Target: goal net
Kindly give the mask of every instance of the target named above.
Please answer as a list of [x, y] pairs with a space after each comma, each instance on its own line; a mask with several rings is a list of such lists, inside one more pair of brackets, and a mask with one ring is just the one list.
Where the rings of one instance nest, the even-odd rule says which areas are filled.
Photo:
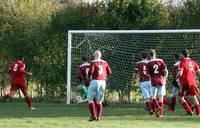
[[67, 103], [69, 104], [71, 100], [75, 97], [76, 93], [74, 87], [78, 83], [78, 79], [76, 73], [77, 68], [81, 65], [80, 57], [83, 56], [87, 57], [90, 62], [93, 59], [92, 54], [95, 50], [100, 50], [102, 53], [102, 59], [106, 60], [110, 65], [113, 73], [111, 77], [108, 79], [107, 84], [106, 98], [113, 102], [129, 102], [140, 101], [142, 98], [139, 83], [133, 84], [132, 75], [133, 77], [135, 67], [135, 63], [140, 60], [140, 56], [141, 52], [146, 51], [151, 48], [155, 49], [157, 53], [157, 57], [164, 60], [168, 67], [169, 72], [169, 76], [166, 87], [167, 87], [167, 95], [170, 95], [172, 86], [171, 84], [172, 80], [172, 73], [173, 65], [174, 61], [173, 56], [175, 53], [179, 53], [186, 48], [192, 51], [191, 58], [200, 61], [200, 30], [132, 30], [128, 31], [119, 30], [121, 31], [109, 30], [99, 30], [87, 31], [70, 30], [68, 33], [68, 38], [67, 61], [68, 65], [67, 70]]

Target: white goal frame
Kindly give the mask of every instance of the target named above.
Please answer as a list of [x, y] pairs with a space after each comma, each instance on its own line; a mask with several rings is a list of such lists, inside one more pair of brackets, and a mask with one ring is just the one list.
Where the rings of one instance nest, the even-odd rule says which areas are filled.
[[[72, 34], [90, 33], [116, 33], [114, 34], [119, 33], [200, 33], [200, 29], [176, 29], [174, 30], [68, 30], [68, 38], [67, 47], [68, 45], [67, 54], [67, 87], [66, 85], [67, 93], [66, 104], [70, 104], [71, 96], [71, 57], [72, 47], [73, 49], [72, 44]], [[81, 41], [80, 44], [78, 44], [75, 48], [79, 47], [82, 43]]]

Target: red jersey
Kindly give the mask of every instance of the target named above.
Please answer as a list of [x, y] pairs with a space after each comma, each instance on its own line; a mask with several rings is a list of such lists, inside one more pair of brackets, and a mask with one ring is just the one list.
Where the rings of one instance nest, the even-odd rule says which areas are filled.
[[149, 77], [147, 75], [146, 66], [148, 62], [147, 60], [143, 60], [141, 61], [140, 61], [136, 63], [136, 67], [135, 70], [138, 71], [138, 72], [140, 76], [140, 82], [149, 81]]
[[90, 69], [90, 64], [89, 63], [85, 63], [83, 64], [78, 68], [77, 73], [78, 76], [81, 81], [83, 80], [85, 85], [88, 86], [89, 86], [90, 82], [89, 71], [90, 71], [89, 67]]
[[149, 74], [151, 78], [151, 82], [152, 86], [160, 86], [164, 85], [165, 80], [164, 79], [164, 70], [168, 68], [167, 67], [163, 60], [159, 59], [151, 59], [147, 64], [147, 74]]
[[196, 85], [196, 77], [195, 75], [196, 73], [199, 69], [199, 67], [197, 63], [189, 58], [185, 58], [181, 60], [180, 65], [180, 69], [183, 69], [183, 72], [180, 78], [180, 82], [182, 86], [188, 85], [186, 86], [195, 85]]
[[109, 65], [106, 61], [99, 59], [95, 60], [93, 60], [90, 64], [90, 69], [92, 77], [92, 79], [99, 80], [106, 80], [106, 77], [111, 75], [112, 74], [111, 69]]
[[11, 63], [9, 68], [9, 72], [11, 73], [12, 82], [25, 82], [25, 80], [24, 75], [28, 75], [29, 71], [28, 73], [25, 69], [25, 64], [21, 61], [15, 61]]

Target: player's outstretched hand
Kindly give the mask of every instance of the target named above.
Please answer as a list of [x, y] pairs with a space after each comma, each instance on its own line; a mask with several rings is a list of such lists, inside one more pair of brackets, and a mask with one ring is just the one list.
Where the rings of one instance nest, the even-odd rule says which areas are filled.
[[32, 76], [32, 73], [30, 72], [29, 71], [28, 75]]

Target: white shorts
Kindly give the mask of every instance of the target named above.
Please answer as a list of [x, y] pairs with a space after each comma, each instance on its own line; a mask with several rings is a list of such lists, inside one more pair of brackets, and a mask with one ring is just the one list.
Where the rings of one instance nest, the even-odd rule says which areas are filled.
[[103, 100], [104, 96], [104, 94], [106, 86], [106, 82], [103, 80], [92, 80], [90, 83], [88, 91], [88, 99], [89, 103], [91, 100], [92, 102], [95, 97], [99, 103], [100, 102]]
[[151, 95], [151, 81], [143, 81], [145, 82], [140, 82], [140, 85], [143, 97], [145, 98], [143, 99], [149, 99]]
[[179, 89], [180, 85], [180, 81], [178, 79], [177, 84], [178, 82], [178, 87], [173, 86], [172, 94], [173, 98], [174, 96], [178, 96]]
[[173, 97], [178, 96], [179, 88], [173, 86], [172, 95]]
[[151, 96], [155, 97], [160, 96], [164, 96], [166, 93], [166, 89], [165, 85], [161, 86], [157, 86], [157, 87], [152, 86], [151, 89]]

